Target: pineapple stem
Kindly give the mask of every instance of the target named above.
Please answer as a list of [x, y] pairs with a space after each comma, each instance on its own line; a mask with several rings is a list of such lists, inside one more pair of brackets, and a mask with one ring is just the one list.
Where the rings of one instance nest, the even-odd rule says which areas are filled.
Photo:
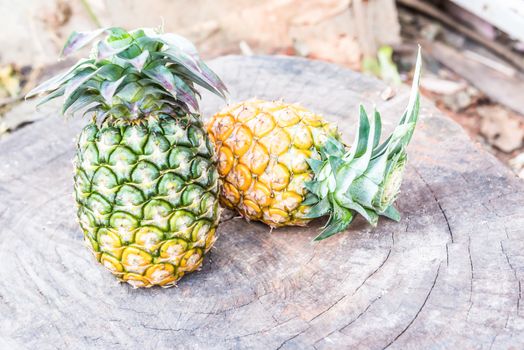
[[[91, 43], [93, 48], [89, 57], [81, 60], [66, 72], [50, 79], [30, 91], [26, 97], [47, 94], [39, 104], [64, 95], [62, 114], [95, 113], [103, 120], [107, 116], [124, 123], [132, 123], [137, 119], [146, 119], [152, 114], [166, 113], [175, 116], [179, 112], [199, 112], [198, 100], [200, 96], [196, 84], [225, 99], [227, 95], [227, 90], [223, 82], [200, 58], [196, 49], [192, 43], [183, 37], [149, 28], [140, 28], [129, 32], [120, 27], [108, 27], [86, 32], [73, 32], [67, 40], [61, 55], [66, 56]], [[105, 33], [105, 38], [98, 38]]]
[[383, 143], [379, 144], [382, 125], [380, 114], [375, 110], [371, 119], [361, 104], [360, 109], [359, 124], [353, 145], [349, 148], [334, 138], [329, 138], [320, 150], [321, 161], [310, 159], [311, 168], [315, 175], [313, 180], [307, 184], [307, 188], [313, 195], [316, 203], [308, 214], [308, 218], [314, 218], [329, 214], [330, 218], [322, 231], [314, 240], [322, 240], [346, 229], [352, 222], [356, 213], [361, 214], [373, 227], [377, 224], [379, 216], [384, 216], [396, 221], [400, 220], [400, 213], [392, 206], [399, 193], [404, 169], [407, 162], [406, 149], [411, 139], [418, 120], [420, 100], [418, 89], [421, 71], [421, 53], [419, 47], [413, 82], [408, 105], [398, 125]]

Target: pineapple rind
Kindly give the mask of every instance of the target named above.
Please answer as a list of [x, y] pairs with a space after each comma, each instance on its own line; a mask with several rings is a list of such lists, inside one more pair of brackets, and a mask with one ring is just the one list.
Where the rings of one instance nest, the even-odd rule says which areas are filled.
[[[198, 85], [222, 97], [226, 97], [227, 89], [218, 77], [200, 58], [193, 44], [183, 37], [153, 29], [138, 29], [128, 32], [121, 28], [101, 28], [91, 32], [74, 32], [68, 39], [61, 54], [68, 55], [93, 41], [93, 47], [90, 57], [79, 61], [66, 72], [50, 79], [32, 90], [26, 97], [47, 93], [39, 104], [64, 95], [62, 114], [91, 114], [95, 117], [83, 130], [79, 137], [75, 165], [75, 195], [78, 205], [78, 218], [88, 244], [98, 261], [108, 268], [123, 281], [130, 283], [134, 287], [171, 286], [186, 273], [196, 269], [201, 265], [204, 254], [213, 246], [219, 213], [217, 194], [218, 176], [213, 148], [202, 125], [198, 111]], [[103, 33], [108, 34], [103, 39], [97, 39]]]
[[95, 123], [88, 124], [79, 135], [75, 160], [75, 196], [78, 206], [78, 217], [88, 245], [97, 259], [120, 279], [129, 283], [134, 287], [171, 286], [186, 273], [200, 268], [204, 254], [213, 246], [219, 217], [218, 196], [218, 176], [213, 146], [203, 132], [202, 125], [198, 118], [190, 114], [176, 118], [161, 116], [151, 122], [146, 122], [140, 125], [115, 126], [108, 122], [100, 126]]
[[339, 137], [335, 128], [320, 116], [312, 113], [300, 106], [277, 101], [271, 102], [256, 100], [251, 100], [227, 107], [222, 111], [217, 113], [207, 125], [207, 129], [215, 145], [219, 160], [219, 174], [223, 181], [220, 198], [221, 204], [229, 208], [238, 210], [244, 217], [250, 220], [261, 221], [273, 227], [292, 225], [305, 225], [311, 220], [306, 217], [309, 206], [301, 205], [307, 194], [305, 184], [315, 176], [308, 165], [308, 158], [318, 158], [318, 151], [327, 137]]
[[381, 116], [376, 110], [371, 119], [360, 105], [360, 118], [356, 138], [350, 147], [344, 145], [322, 117], [296, 105], [272, 101], [251, 100], [227, 107], [212, 118], [207, 127], [212, 139], [215, 143], [219, 161], [219, 173], [224, 182], [221, 191], [221, 203], [237, 211], [248, 219], [261, 221], [273, 227], [306, 224], [309, 220], [329, 214], [329, 220], [315, 240], [324, 239], [344, 230], [351, 224], [357, 212], [373, 225], [377, 224], [379, 214], [398, 221], [401, 216], [392, 205], [399, 194], [403, 171], [407, 161], [406, 148], [410, 141], [418, 119], [419, 105], [418, 87], [421, 70], [421, 56], [419, 50], [413, 83], [407, 109], [392, 134], [380, 146]]

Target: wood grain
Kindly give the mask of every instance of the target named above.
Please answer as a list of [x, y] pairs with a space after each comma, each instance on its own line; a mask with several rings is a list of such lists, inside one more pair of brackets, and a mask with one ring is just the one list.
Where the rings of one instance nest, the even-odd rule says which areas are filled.
[[515, 76], [509, 76], [489, 67], [482, 63], [468, 57], [463, 53], [445, 44], [436, 41], [422, 43], [423, 49], [438, 61], [468, 81], [485, 94], [492, 100], [500, 103], [510, 108], [520, 115], [524, 115], [524, 100], [523, 96], [524, 86], [524, 73], [516, 71]]
[[[383, 219], [375, 229], [358, 219], [348, 232], [317, 243], [311, 241], [322, 221], [305, 228], [270, 230], [262, 224], [249, 224], [226, 211], [223, 215], [219, 240], [200, 271], [184, 277], [176, 289], [132, 290], [128, 285], [120, 284], [91, 257], [82, 243], [82, 235], [76, 223], [72, 193], [72, 164], [75, 137], [84, 121], [66, 121], [51, 115], [19, 130], [0, 143], [0, 348], [79, 349], [93, 348], [218, 349], [332, 349], [336, 348], [403, 349], [499, 349], [520, 348], [524, 345], [522, 287], [524, 268], [524, 185], [500, 165], [498, 161], [472, 144], [460, 127], [438, 113], [430, 103], [423, 100], [421, 121], [409, 151], [411, 157], [398, 205], [403, 218], [399, 224]], [[370, 107], [375, 103], [385, 119], [385, 127], [391, 131], [407, 102], [407, 88], [385, 103], [379, 98], [383, 83], [333, 65], [299, 59], [231, 56], [214, 60], [211, 65], [225, 80], [234, 101], [253, 97], [297, 101], [339, 123], [346, 139], [351, 139], [359, 101]], [[222, 102], [204, 93], [203, 113], [209, 117]]]

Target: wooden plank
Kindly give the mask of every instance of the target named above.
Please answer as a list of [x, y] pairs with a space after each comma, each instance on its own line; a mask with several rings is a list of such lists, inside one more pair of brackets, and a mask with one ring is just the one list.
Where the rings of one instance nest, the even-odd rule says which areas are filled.
[[513, 38], [524, 42], [524, 0], [507, 0], [503, 1], [497, 0], [451, 0], [451, 1], [473, 13], [508, 34]]
[[[524, 184], [504, 169], [498, 161], [472, 144], [460, 126], [441, 115], [429, 102], [423, 99], [421, 121], [410, 149], [410, 160], [398, 205], [403, 218], [400, 224], [383, 219], [375, 229], [359, 220], [347, 232], [318, 243], [311, 243], [322, 221], [305, 228], [285, 228], [270, 232], [266, 226], [237, 219], [230, 212], [224, 214], [216, 247], [206, 259], [202, 270], [185, 276], [176, 289], [134, 290], [116, 280], [94, 260], [82, 245], [82, 235], [76, 222], [71, 178], [75, 136], [83, 123], [82, 119], [65, 122], [53, 114], [21, 129], [0, 142], [0, 348], [128, 349], [132, 348], [237, 349], [341, 349], [362, 348], [423, 349], [434, 348], [479, 349], [492, 347], [496, 349], [519, 348], [524, 342], [521, 286], [524, 270]], [[234, 101], [251, 97], [297, 101], [339, 123], [346, 139], [350, 139], [354, 130], [359, 101], [370, 107], [374, 104], [383, 112], [386, 129], [392, 130], [408, 100], [406, 88], [389, 101], [380, 100], [383, 83], [333, 65], [301, 59], [233, 56], [217, 59], [210, 64], [228, 83]], [[222, 105], [221, 101], [204, 93], [204, 114], [208, 117]]]
[[520, 54], [514, 52], [506, 46], [496, 41], [489, 40], [478, 32], [463, 24], [457, 21], [428, 2], [420, 0], [396, 0], [400, 4], [409, 7], [426, 15], [436, 19], [453, 29], [465, 35], [470, 39], [484, 46], [502, 58], [503, 58], [522, 71], [524, 71], [524, 60]]
[[498, 70], [489, 67], [473, 57], [467, 57], [461, 52], [445, 44], [436, 41], [422, 43], [424, 50], [442, 64], [458, 74], [493, 100], [512, 109], [521, 115], [524, 115], [524, 74], [517, 72], [512, 76], [505, 74]]

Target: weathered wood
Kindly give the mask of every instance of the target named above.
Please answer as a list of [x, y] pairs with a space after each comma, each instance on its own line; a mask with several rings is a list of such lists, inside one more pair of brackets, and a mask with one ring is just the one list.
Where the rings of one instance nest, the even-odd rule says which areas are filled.
[[[383, 219], [375, 229], [358, 220], [349, 231], [318, 243], [311, 242], [321, 222], [306, 228], [285, 228], [270, 232], [266, 226], [236, 219], [228, 212], [223, 215], [219, 240], [200, 271], [184, 277], [176, 289], [133, 290], [127, 285], [116, 283], [113, 276], [98, 265], [83, 246], [72, 197], [71, 160], [74, 150], [74, 138], [83, 121], [63, 121], [54, 115], [19, 130], [0, 144], [0, 348], [79, 349], [157, 348], [212, 349], [246, 348], [265, 349], [333, 348], [408, 349], [494, 349], [521, 348], [524, 343], [521, 283], [524, 271], [524, 185], [500, 165], [498, 161], [472, 144], [459, 126], [439, 114], [429, 102], [423, 100], [421, 121], [410, 149], [410, 160], [398, 205], [403, 218], [400, 224]], [[385, 103], [379, 96], [384, 84], [330, 64], [290, 58], [226, 57], [212, 61], [212, 66], [225, 79], [235, 100], [253, 97], [298, 101], [338, 122], [347, 140], [352, 134], [359, 100], [369, 107], [375, 103], [384, 116], [386, 126], [390, 131], [408, 101], [406, 89]], [[222, 104], [219, 100], [205, 93], [203, 109], [207, 117]]]
[[503, 2], [495, 0], [483, 0], [479, 1], [463, 0], [453, 0], [451, 1], [468, 10], [481, 18], [494, 25], [498, 28], [507, 33], [513, 38], [524, 42], [524, 0], [507, 0]]
[[405, 6], [413, 9], [434, 18], [485, 47], [489, 49], [521, 70], [524, 70], [524, 60], [521, 56], [497, 41], [490, 41], [478, 32], [447, 15], [431, 4], [421, 0], [397, 0], [398, 3]]
[[468, 81], [494, 101], [498, 102], [510, 108], [519, 114], [524, 115], [524, 98], [522, 98], [524, 89], [524, 74], [520, 72], [516, 72], [514, 76], [509, 76], [498, 71], [474, 59], [466, 57], [464, 53], [457, 50], [443, 43], [435, 41], [436, 42], [422, 42], [423, 49], [442, 64], [450, 69]]

